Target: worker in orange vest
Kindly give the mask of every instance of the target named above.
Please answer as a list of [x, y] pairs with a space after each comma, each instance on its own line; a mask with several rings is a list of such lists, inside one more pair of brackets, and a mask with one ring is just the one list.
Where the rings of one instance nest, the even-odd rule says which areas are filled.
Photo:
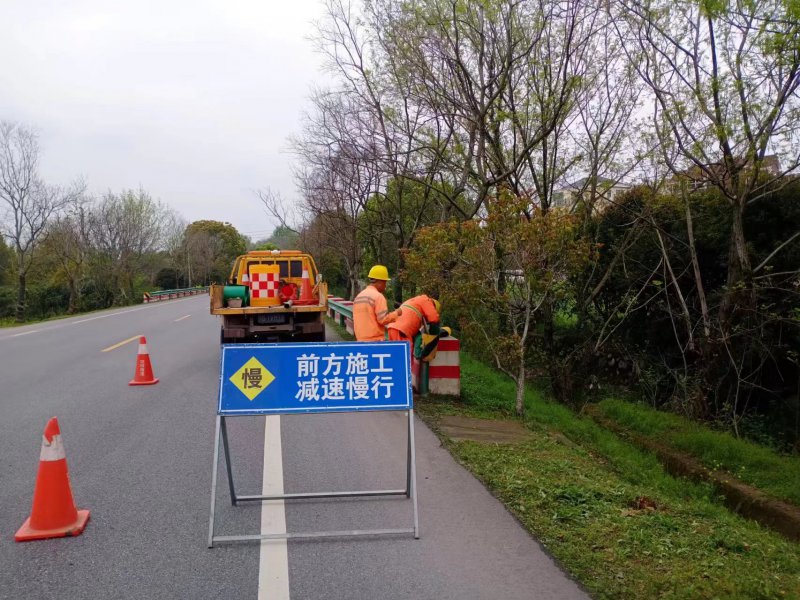
[[379, 341], [387, 339], [386, 326], [393, 322], [403, 314], [403, 310], [399, 309], [389, 313], [386, 299], [384, 294], [389, 278], [388, 269], [382, 265], [375, 265], [370, 270], [368, 275], [369, 285], [356, 296], [353, 305], [353, 318], [355, 334], [357, 341]]
[[440, 332], [440, 314], [441, 306], [439, 301], [426, 295], [419, 295], [408, 300], [401, 305], [403, 312], [402, 316], [388, 326], [389, 340], [398, 341], [408, 341], [413, 350], [413, 342], [416, 335], [420, 333], [421, 329], [425, 327], [425, 333], [436, 335]]

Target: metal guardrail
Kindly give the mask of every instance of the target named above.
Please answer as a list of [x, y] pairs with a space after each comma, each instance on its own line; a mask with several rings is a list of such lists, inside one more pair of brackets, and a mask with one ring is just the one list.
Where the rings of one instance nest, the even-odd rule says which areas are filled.
[[328, 296], [328, 316], [334, 320], [338, 324], [347, 330], [352, 335], [354, 334], [353, 321], [352, 301], [348, 301], [341, 298]]
[[329, 297], [328, 300], [329, 307], [333, 308], [334, 311], [340, 314], [352, 319], [353, 314], [352, 309], [352, 301], [347, 301], [343, 299], [335, 297]]
[[143, 303], [148, 303], [197, 295], [209, 293], [208, 292], [209, 287], [204, 286], [199, 287], [165, 290], [161, 290], [150, 292], [145, 292], [143, 296]]

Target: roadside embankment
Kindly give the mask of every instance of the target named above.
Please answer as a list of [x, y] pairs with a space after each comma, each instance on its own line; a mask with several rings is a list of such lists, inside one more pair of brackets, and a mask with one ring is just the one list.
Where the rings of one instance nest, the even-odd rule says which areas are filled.
[[[615, 401], [585, 408], [585, 412], [601, 426], [614, 432], [638, 447], [654, 453], [670, 474], [711, 483], [722, 496], [728, 508], [782, 534], [791, 540], [800, 541], [800, 507], [789, 501], [798, 497], [800, 482], [800, 460], [779, 456], [766, 449], [719, 432], [702, 431], [699, 425], [687, 422], [673, 415], [665, 415], [664, 421], [674, 427], [648, 427], [645, 432], [635, 426], [640, 420], [624, 419], [634, 411], [646, 416], [647, 408], [635, 406], [620, 406]], [[704, 445], [687, 443], [693, 434], [697, 440], [704, 439]], [[662, 415], [652, 415], [648, 422], [658, 422]], [[732, 446], [739, 461], [734, 461], [729, 452]], [[687, 447], [688, 451], [678, 450], [675, 445]], [[611, 416], [617, 414], [626, 425]], [[750, 483], [743, 481], [746, 477]]]
[[434, 398], [418, 400], [417, 411], [439, 434], [454, 456], [480, 479], [569, 572], [597, 598], [781, 598], [800, 597], [800, 553], [796, 544], [726, 509], [713, 485], [670, 475], [654, 453], [642, 449], [590, 419], [546, 399], [535, 389], [527, 390], [525, 424], [531, 437], [522, 442], [502, 443], [449, 438], [440, 426], [446, 415], [495, 420], [512, 418], [514, 389], [512, 381], [464, 354], [462, 358], [462, 399], [457, 401]]

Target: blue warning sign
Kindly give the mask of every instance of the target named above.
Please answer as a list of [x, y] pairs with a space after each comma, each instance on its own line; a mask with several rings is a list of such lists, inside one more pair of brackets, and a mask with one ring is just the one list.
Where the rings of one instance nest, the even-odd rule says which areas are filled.
[[407, 342], [386, 342], [269, 344], [242, 344], [222, 345], [218, 414], [228, 416], [243, 415], [384, 410], [407, 410], [414, 407], [410, 376], [410, 348]]

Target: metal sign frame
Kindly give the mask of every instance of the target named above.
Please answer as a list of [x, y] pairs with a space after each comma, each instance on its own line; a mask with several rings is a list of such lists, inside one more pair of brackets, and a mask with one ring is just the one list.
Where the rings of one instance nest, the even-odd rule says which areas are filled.
[[[404, 489], [316, 492], [294, 493], [275, 495], [237, 495], [234, 483], [233, 470], [226, 423], [226, 418], [241, 418], [255, 415], [229, 415], [217, 414], [212, 475], [208, 547], [213, 548], [215, 542], [222, 543], [244, 541], [292, 539], [306, 539], [413, 534], [415, 539], [419, 539], [419, 525], [416, 472], [413, 399], [408, 409], [391, 409], [365, 411], [349, 410], [337, 410], [328, 412], [395, 412], [403, 410], [407, 413], [407, 425], [406, 480]], [[218, 471], [219, 467], [220, 441], [224, 455], [228, 484], [232, 506], [237, 506], [239, 502], [262, 502], [272, 500], [284, 500], [378, 496], [397, 496], [404, 495], [412, 500], [413, 514], [413, 526], [408, 528], [324, 531], [293, 533], [222, 535], [214, 535]], [[310, 348], [331, 346], [327, 343], [309, 343], [304, 345]], [[410, 370], [410, 363], [406, 368]]]

